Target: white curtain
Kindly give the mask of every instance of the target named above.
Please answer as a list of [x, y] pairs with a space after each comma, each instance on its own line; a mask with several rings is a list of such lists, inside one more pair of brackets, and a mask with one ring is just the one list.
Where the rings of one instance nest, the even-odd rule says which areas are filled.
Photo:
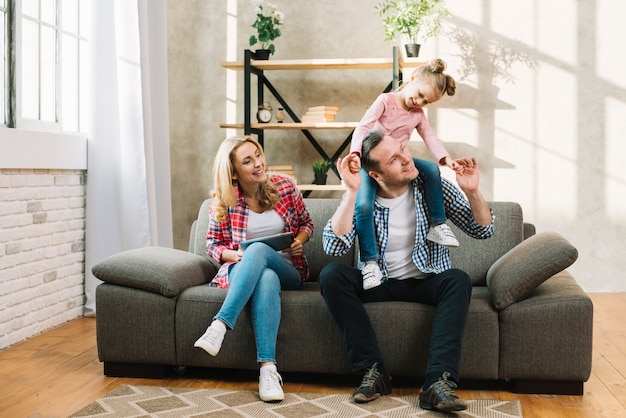
[[90, 27], [87, 41], [90, 59], [87, 71], [90, 86], [86, 108], [88, 147], [85, 282], [85, 316], [96, 316], [95, 289], [101, 282], [92, 275], [91, 268], [104, 258], [121, 251], [153, 245], [173, 247], [171, 211], [167, 77], [166, 0], [91, 0], [89, 4]]

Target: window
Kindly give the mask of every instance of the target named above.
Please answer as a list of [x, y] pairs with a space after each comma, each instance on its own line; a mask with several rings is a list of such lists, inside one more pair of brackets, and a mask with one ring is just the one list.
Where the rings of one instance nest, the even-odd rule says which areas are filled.
[[57, 132], [80, 132], [80, 83], [83, 76], [81, 69], [86, 42], [81, 33], [81, 13], [80, 0], [0, 0], [3, 16], [4, 64], [2, 72], [3, 87], [0, 91], [2, 98], [3, 124], [10, 128], [16, 128]]
[[9, 95], [7, 94], [8, 78], [8, 68], [9, 64], [8, 57], [9, 44], [8, 39], [8, 13], [7, 4], [8, 0], [0, 0], [0, 36], [1, 44], [3, 47], [0, 56], [2, 57], [0, 69], [0, 98], [3, 100], [0, 100], [0, 127], [7, 126], [7, 110]]

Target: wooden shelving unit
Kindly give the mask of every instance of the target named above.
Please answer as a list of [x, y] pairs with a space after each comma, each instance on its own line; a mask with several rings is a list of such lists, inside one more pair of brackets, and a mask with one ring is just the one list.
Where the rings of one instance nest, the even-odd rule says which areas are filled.
[[[331, 122], [327, 123], [317, 123], [313, 124], [295, 123], [279, 123], [251, 124], [250, 129], [275, 130], [297, 130], [320, 129], [334, 129], [338, 130], [353, 129], [358, 125], [358, 122]], [[244, 123], [233, 124], [224, 123], [219, 126], [222, 128], [245, 129]]]
[[[416, 58], [402, 59], [399, 56], [397, 59], [371, 58], [335, 59], [309, 59], [287, 60], [257, 60], [251, 59], [250, 65], [262, 71], [269, 70], [312, 70], [335, 69], [341, 70], [348, 69], [393, 69], [395, 63], [400, 70], [404, 68], [414, 68], [425, 64], [425, 62]], [[245, 65], [244, 61], [235, 62], [223, 61], [219, 63], [224, 68], [241, 71], [244, 70]]]
[[[392, 57], [388, 59], [382, 58], [319, 59], [275, 60], [256, 60], [253, 52], [249, 50], [244, 50], [244, 60], [234, 62], [224, 61], [219, 64], [228, 70], [243, 71], [244, 75], [244, 123], [221, 123], [220, 128], [242, 129], [246, 135], [256, 134], [260, 143], [264, 145], [264, 130], [300, 130], [322, 158], [332, 163], [339, 158], [351, 141], [352, 133], [358, 122], [341, 122], [306, 124], [300, 123], [299, 117], [268, 79], [265, 74], [266, 71], [339, 70], [391, 69], [391, 81], [384, 90], [384, 93], [396, 88], [402, 80], [402, 69], [420, 67], [426, 63], [418, 59], [403, 59], [396, 46], [394, 47]], [[264, 93], [265, 89], [269, 90], [294, 123], [252, 123], [253, 109], [256, 110], [258, 105], [264, 103]], [[334, 153], [330, 155], [321, 147], [311, 132], [313, 130], [349, 130], [349, 134]], [[251, 95], [252, 75], [257, 76], [257, 99], [253, 108]], [[299, 185], [306, 186], [308, 191], [317, 190], [328, 190], [316, 185]], [[331, 168], [338, 177], [337, 168], [331, 163]], [[342, 188], [335, 187], [331, 190], [341, 190]], [[313, 189], [308, 186], [318, 186]]]
[[327, 185], [307, 184], [297, 184], [297, 188], [301, 191], [307, 192], [316, 191], [341, 191], [345, 190], [345, 186], [341, 185], [342, 184], [336, 185]]

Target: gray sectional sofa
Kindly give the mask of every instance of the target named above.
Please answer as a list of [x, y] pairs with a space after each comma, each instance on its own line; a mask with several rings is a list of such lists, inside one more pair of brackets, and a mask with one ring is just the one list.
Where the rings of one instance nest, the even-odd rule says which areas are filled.
[[[497, 381], [514, 391], [530, 393], [583, 394], [583, 383], [591, 376], [593, 303], [566, 269], [577, 259], [577, 250], [562, 236], [552, 232], [536, 233], [532, 224], [524, 223], [521, 206], [510, 202], [490, 202], [496, 216], [495, 235], [488, 240], [473, 240], [453, 227], [461, 245], [451, 251], [453, 265], [468, 272], [474, 285], [461, 362], [461, 378], [479, 381]], [[152, 247], [127, 251], [108, 257], [93, 267], [93, 274], [103, 281], [96, 290], [98, 354], [106, 375], [160, 377], [175, 369], [192, 368], [257, 369], [254, 339], [248, 309], [244, 311], [235, 328], [227, 334], [220, 353], [214, 358], [193, 346], [222, 304], [226, 291], [207, 284], [216, 272], [216, 264], [206, 256], [204, 239], [208, 223], [208, 199], [203, 204], [191, 229], [189, 251]], [[311, 281], [299, 291], [282, 291], [282, 316], [277, 345], [277, 361], [281, 372], [351, 374], [343, 340], [327, 310], [316, 282]], [[424, 376], [430, 330], [436, 308], [402, 301], [366, 304], [391, 375], [420, 378]], [[354, 251], [341, 258], [330, 257], [323, 252], [321, 240], [322, 229], [337, 207], [339, 199], [307, 199], [306, 203], [317, 229], [305, 247], [314, 281], [322, 267], [333, 260], [355, 264]]]

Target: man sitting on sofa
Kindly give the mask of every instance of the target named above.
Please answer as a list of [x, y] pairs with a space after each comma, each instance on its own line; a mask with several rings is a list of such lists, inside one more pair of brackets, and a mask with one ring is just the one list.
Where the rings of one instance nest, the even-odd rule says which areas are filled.
[[[337, 161], [337, 167], [347, 190], [338, 208], [324, 229], [323, 236], [324, 249], [330, 255], [341, 255], [347, 252], [355, 242], [355, 200], [361, 181], [359, 173], [351, 171], [350, 162], [360, 164], [378, 184], [374, 214], [379, 250], [379, 266], [383, 274], [383, 285], [365, 291], [360, 271], [343, 263], [331, 263], [322, 270], [318, 279], [322, 294], [329, 310], [344, 337], [353, 371], [364, 373], [361, 385], [353, 395], [354, 402], [368, 402], [391, 392], [391, 378], [378, 347], [376, 337], [363, 303], [385, 301], [408, 301], [437, 306], [431, 337], [425, 380], [420, 396], [420, 407], [431, 410], [457, 411], [466, 409], [466, 403], [457, 397], [454, 390], [458, 384], [461, 347], [470, 300], [472, 283], [467, 273], [451, 267], [448, 248], [426, 240], [429, 225], [423, 198], [423, 189], [411, 156], [406, 148], [391, 136], [384, 135], [379, 131], [370, 131], [363, 141], [361, 162], [355, 153]], [[479, 190], [479, 170], [475, 159], [464, 158], [456, 161], [464, 167], [463, 174], [457, 174], [456, 179], [463, 193], [450, 182], [443, 179], [444, 202], [447, 218], [471, 237], [482, 239], [493, 235], [493, 213]]]

